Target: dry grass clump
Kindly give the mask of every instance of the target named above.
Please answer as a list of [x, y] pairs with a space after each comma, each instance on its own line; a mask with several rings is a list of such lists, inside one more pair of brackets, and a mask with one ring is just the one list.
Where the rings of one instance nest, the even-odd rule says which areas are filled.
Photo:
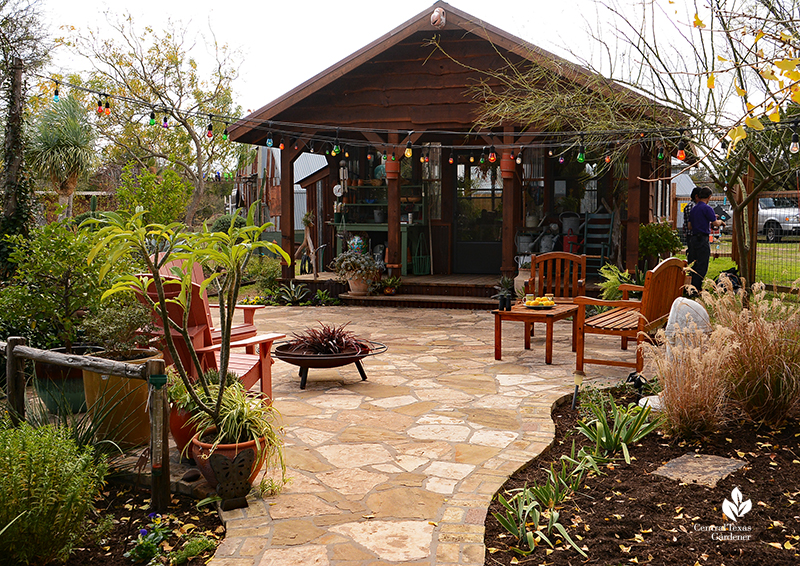
[[[730, 330], [718, 326], [708, 337], [694, 325], [684, 330], [676, 332], [667, 350], [651, 345], [646, 345], [646, 354], [663, 389], [660, 395], [663, 408], [664, 426], [669, 433], [686, 438], [708, 435], [718, 430], [726, 422], [727, 393], [728, 385], [724, 375], [724, 369], [737, 347]], [[667, 342], [663, 329], [657, 336], [657, 343]]]
[[725, 360], [723, 371], [728, 383], [728, 394], [731, 400], [738, 404], [751, 418], [774, 426], [800, 413], [800, 307], [795, 303], [782, 300], [781, 295], [768, 298], [763, 284], [753, 285], [753, 293], [747, 298], [741, 293], [714, 293], [704, 292], [701, 300], [716, 324], [729, 330], [738, 346]]

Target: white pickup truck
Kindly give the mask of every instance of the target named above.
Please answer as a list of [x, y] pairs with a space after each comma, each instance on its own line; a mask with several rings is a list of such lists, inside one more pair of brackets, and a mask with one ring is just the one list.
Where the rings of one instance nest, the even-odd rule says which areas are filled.
[[[772, 243], [780, 242], [782, 236], [800, 234], [800, 209], [798, 209], [797, 200], [791, 197], [763, 197], [758, 199], [758, 233], [764, 235], [767, 242]], [[727, 222], [727, 226], [722, 230], [726, 233], [730, 233], [732, 225], [730, 205], [717, 206], [717, 215]], [[724, 211], [727, 218], [720, 214], [720, 210]]]

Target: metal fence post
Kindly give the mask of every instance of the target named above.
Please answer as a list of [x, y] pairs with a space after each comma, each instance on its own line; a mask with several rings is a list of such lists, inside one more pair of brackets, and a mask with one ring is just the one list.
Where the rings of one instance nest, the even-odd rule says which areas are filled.
[[161, 513], [165, 513], [171, 500], [170, 489], [169, 444], [168, 433], [169, 406], [166, 393], [166, 380], [164, 360], [152, 360], [147, 362], [147, 373], [149, 392], [150, 430], [151, 491], [151, 505], [154, 511]]
[[9, 337], [7, 340], [6, 353], [7, 358], [6, 365], [7, 392], [8, 398], [9, 410], [12, 421], [15, 426], [25, 419], [25, 388], [24, 359], [16, 356], [13, 351], [16, 346], [25, 346], [27, 340], [23, 337]]

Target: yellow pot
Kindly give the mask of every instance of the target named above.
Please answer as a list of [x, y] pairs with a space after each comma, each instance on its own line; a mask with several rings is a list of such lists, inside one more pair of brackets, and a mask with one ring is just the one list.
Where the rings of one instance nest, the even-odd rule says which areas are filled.
[[[148, 385], [146, 381], [110, 375], [102, 375], [98, 373], [84, 370], [83, 375], [84, 387], [88, 409], [91, 415], [106, 414], [98, 430], [98, 440], [109, 440], [126, 447], [136, 446], [148, 444], [150, 439], [150, 430], [149, 415], [147, 411]], [[131, 364], [143, 364], [149, 360], [163, 358], [162, 353], [155, 350], [149, 350], [152, 355], [124, 362]]]

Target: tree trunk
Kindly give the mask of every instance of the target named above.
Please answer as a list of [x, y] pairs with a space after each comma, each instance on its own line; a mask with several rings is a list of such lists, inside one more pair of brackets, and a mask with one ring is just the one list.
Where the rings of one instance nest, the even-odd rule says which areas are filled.
[[7, 221], [17, 214], [19, 200], [18, 191], [23, 190], [20, 186], [23, 155], [22, 128], [23, 115], [22, 76], [23, 65], [20, 58], [14, 58], [12, 65], [10, 95], [5, 133], [4, 156], [4, 168], [2, 182], [2, 186], [4, 193], [4, 205], [3, 214]]

